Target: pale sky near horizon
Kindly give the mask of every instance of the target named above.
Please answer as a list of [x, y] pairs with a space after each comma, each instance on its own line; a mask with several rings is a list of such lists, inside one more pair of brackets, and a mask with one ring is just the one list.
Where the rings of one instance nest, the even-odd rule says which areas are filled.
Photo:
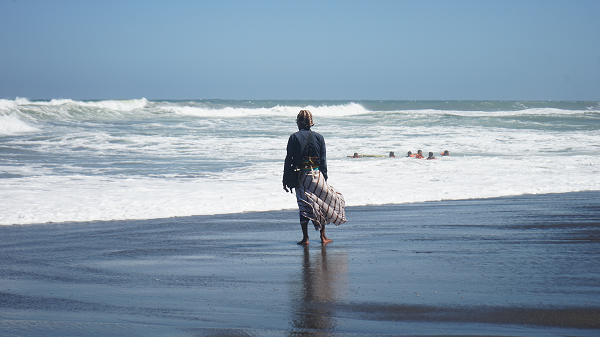
[[600, 0], [449, 1], [164, 1], [0, 0], [0, 99], [28, 98], [33, 99], [69, 98], [74, 99], [212, 99], [301, 99], [464, 100], [600, 100]]

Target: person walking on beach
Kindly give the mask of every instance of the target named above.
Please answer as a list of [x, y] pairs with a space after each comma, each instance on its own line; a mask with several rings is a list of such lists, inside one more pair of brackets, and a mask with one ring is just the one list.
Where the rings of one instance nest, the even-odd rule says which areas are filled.
[[[328, 243], [332, 241], [325, 236], [325, 226], [330, 223], [337, 225], [345, 223], [345, 202], [342, 194], [326, 182], [328, 178], [325, 141], [322, 135], [310, 129], [314, 125], [312, 115], [309, 110], [301, 110], [297, 116], [296, 122], [299, 131], [289, 136], [287, 147], [287, 154], [285, 159], [283, 179], [283, 187], [286, 192], [290, 192], [294, 188], [300, 215], [300, 221], [303, 237], [298, 244], [303, 245], [309, 245], [308, 224], [311, 220], [316, 230], [320, 231], [320, 238], [322, 243]], [[299, 173], [296, 179], [295, 172]]]

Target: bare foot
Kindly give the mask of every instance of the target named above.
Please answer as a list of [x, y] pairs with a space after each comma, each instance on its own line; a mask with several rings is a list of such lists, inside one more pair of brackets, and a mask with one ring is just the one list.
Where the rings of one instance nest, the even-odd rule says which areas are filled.
[[309, 245], [309, 241], [307, 240], [303, 240], [299, 242], [296, 243], [299, 245]]
[[322, 236], [321, 239], [321, 243], [328, 243], [334, 241], [330, 239], [329, 240], [326, 236]]

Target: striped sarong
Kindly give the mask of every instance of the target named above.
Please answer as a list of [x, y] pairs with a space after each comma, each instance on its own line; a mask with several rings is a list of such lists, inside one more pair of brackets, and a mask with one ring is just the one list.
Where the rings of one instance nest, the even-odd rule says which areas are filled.
[[327, 224], [332, 223], [336, 225], [340, 225], [346, 222], [345, 211], [345, 202], [342, 194], [326, 182], [323, 176], [319, 170], [305, 171], [301, 172], [300, 183], [296, 190], [297, 203], [298, 203], [300, 214], [312, 221], [316, 230], [320, 230]]

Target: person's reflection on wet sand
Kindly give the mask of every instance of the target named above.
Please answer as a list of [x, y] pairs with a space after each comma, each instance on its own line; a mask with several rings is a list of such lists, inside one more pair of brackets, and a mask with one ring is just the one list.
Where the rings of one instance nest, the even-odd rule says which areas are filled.
[[290, 323], [291, 327], [290, 336], [315, 336], [314, 332], [333, 332], [336, 325], [335, 319], [333, 318], [335, 302], [341, 300], [340, 295], [343, 291], [343, 287], [347, 272], [347, 261], [346, 254], [337, 254], [327, 255], [326, 245], [321, 245], [319, 255], [314, 248], [312, 253], [317, 253], [311, 260], [309, 246], [304, 246], [304, 252], [301, 267], [300, 281], [294, 280], [291, 287], [293, 308]]

